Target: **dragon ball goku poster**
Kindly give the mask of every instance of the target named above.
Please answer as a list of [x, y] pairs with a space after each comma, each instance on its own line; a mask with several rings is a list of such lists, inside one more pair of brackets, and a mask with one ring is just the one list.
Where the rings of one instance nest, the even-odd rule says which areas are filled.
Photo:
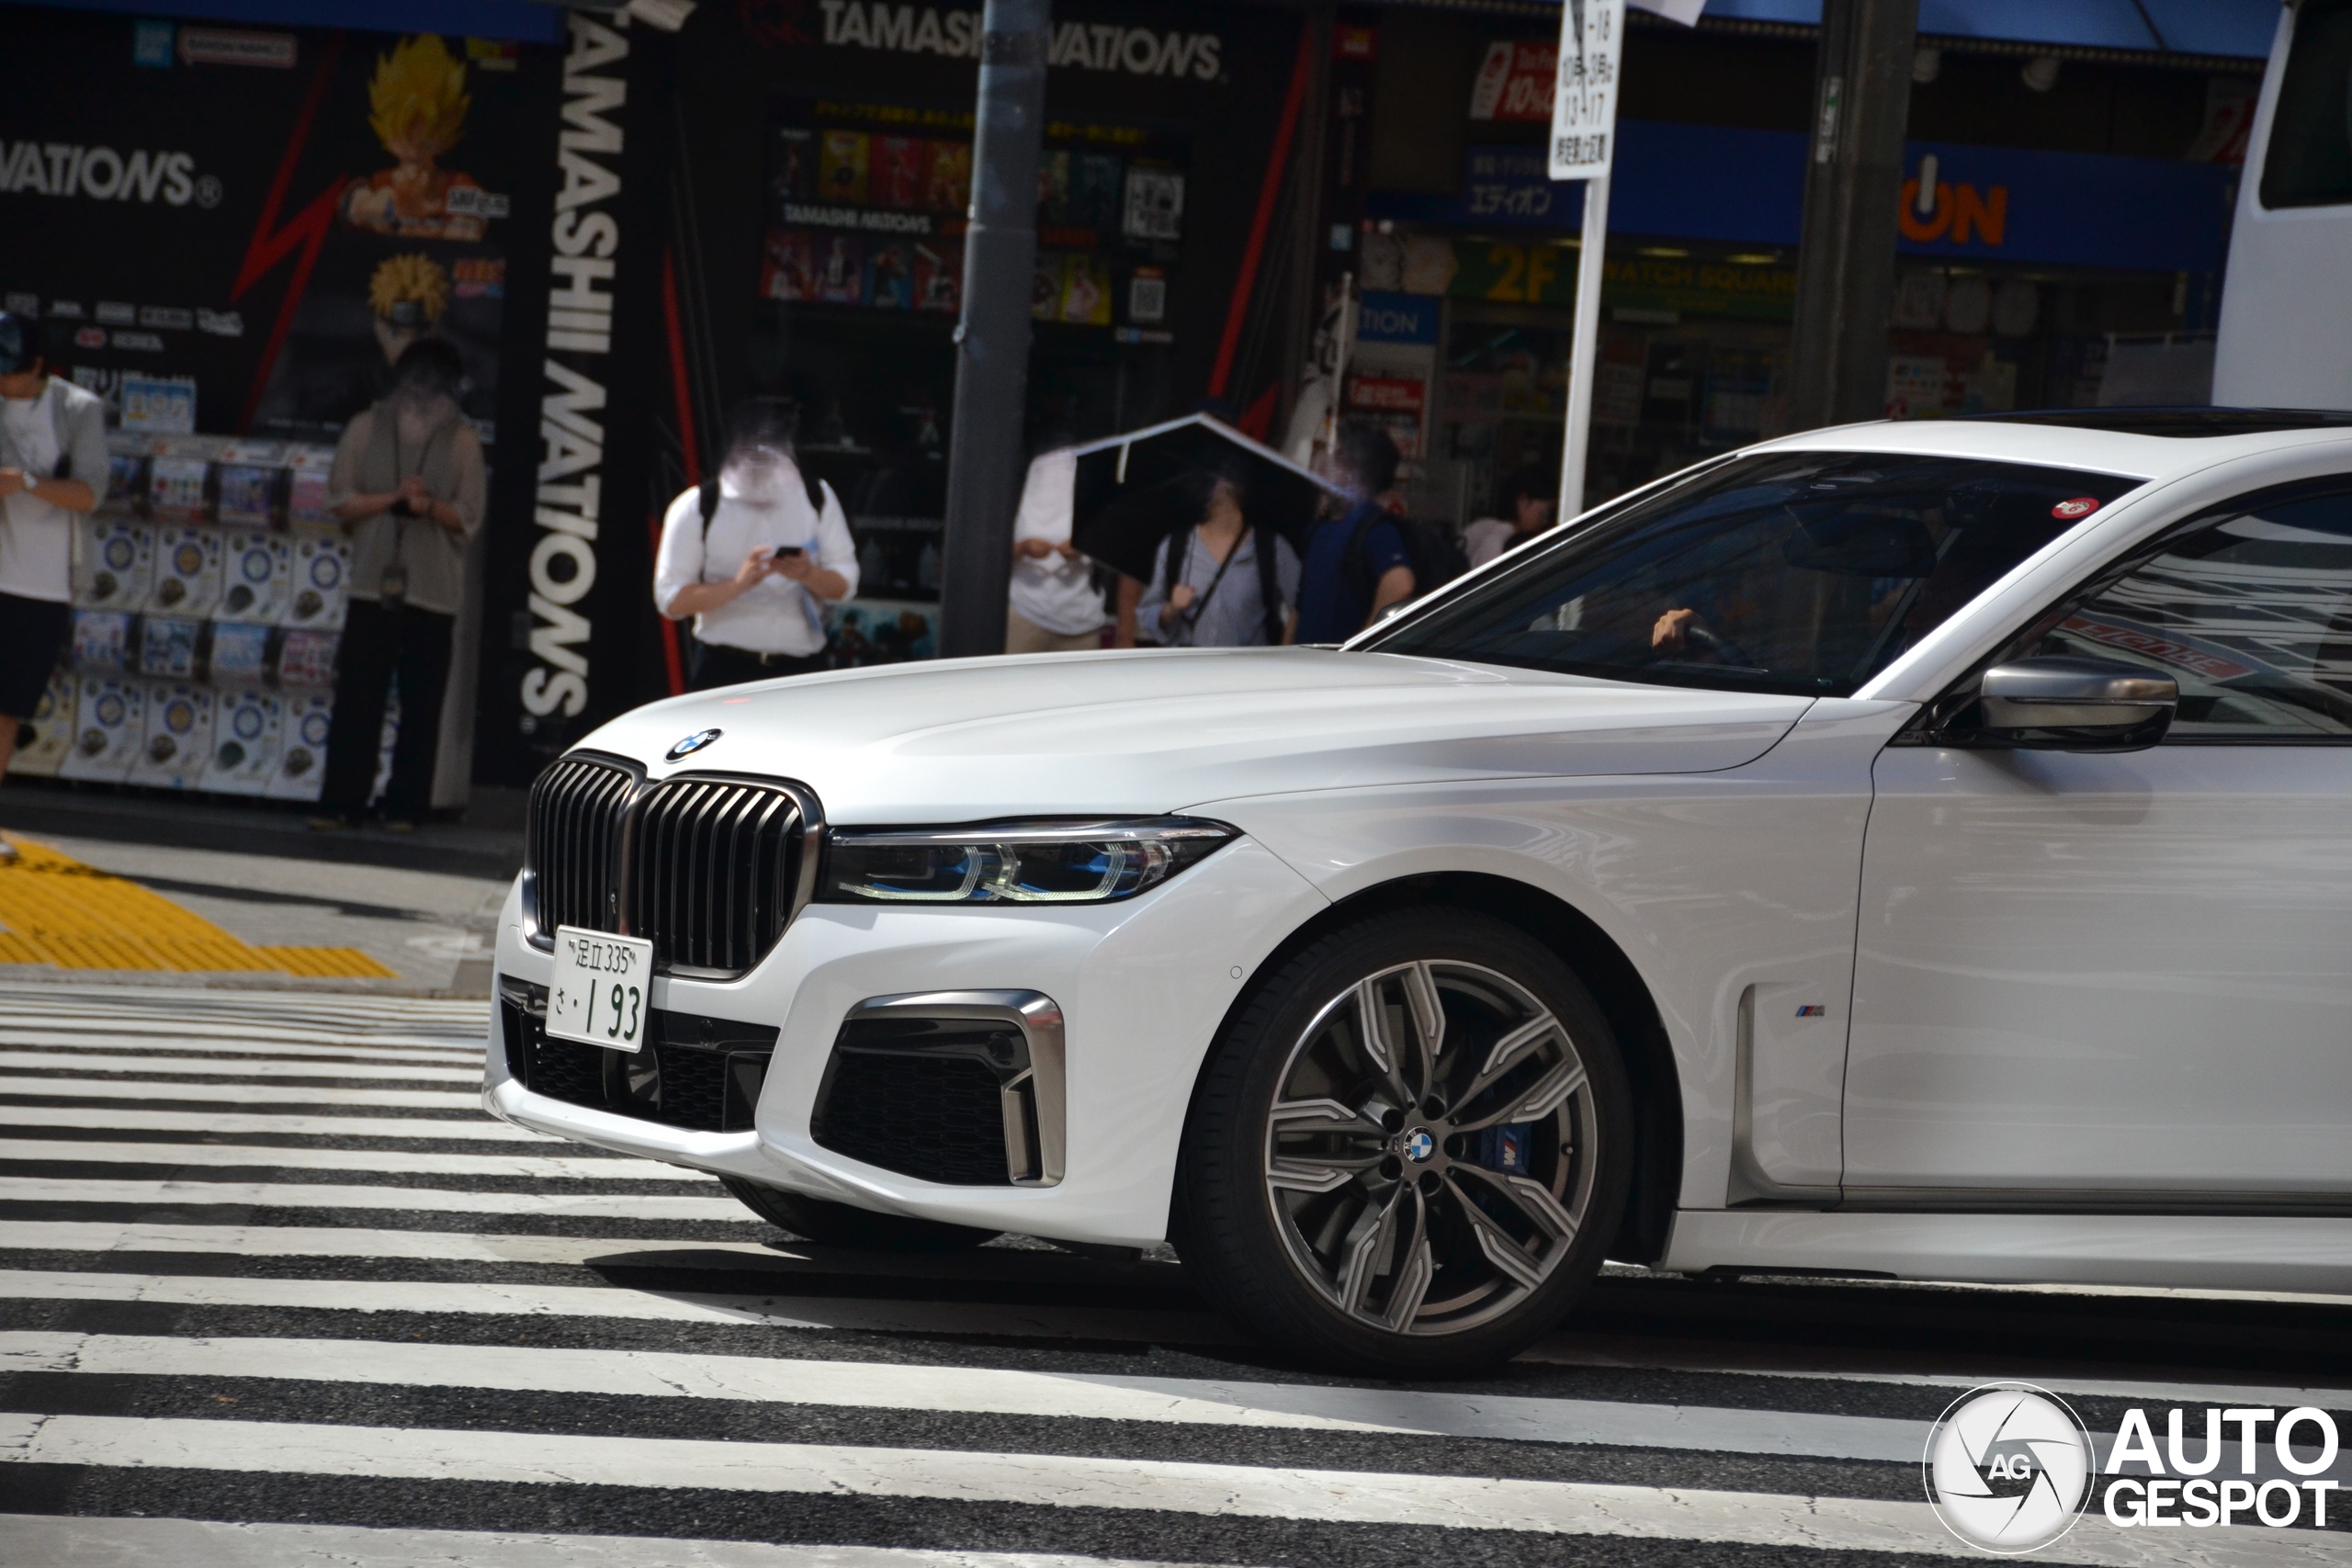
[[469, 60], [465, 40], [424, 34], [385, 39], [340, 73], [319, 118], [334, 118], [337, 141], [368, 137], [372, 168], [342, 181], [319, 245], [316, 265], [254, 412], [254, 434], [314, 437], [332, 434], [381, 395], [399, 355], [420, 337], [437, 336], [457, 348], [468, 370], [461, 403], [489, 444], [494, 444], [498, 339], [503, 310], [514, 153], [510, 125], [514, 73], [487, 67], [512, 63], [494, 53]]

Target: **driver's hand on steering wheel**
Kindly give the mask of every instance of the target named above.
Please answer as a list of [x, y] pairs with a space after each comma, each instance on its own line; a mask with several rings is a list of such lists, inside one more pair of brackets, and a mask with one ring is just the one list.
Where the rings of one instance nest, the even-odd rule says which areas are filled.
[[1685, 607], [1669, 610], [1659, 617], [1653, 626], [1652, 646], [1654, 649], [1682, 649], [1688, 646], [1688, 633], [1698, 619], [1698, 613], [1693, 609]]

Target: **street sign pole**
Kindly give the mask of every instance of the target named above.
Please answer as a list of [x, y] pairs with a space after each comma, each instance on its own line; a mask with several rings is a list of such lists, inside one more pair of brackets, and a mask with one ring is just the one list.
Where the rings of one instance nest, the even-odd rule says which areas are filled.
[[1610, 177], [1604, 175], [1586, 180], [1573, 322], [1573, 334], [1565, 401], [1566, 427], [1557, 519], [1564, 520], [1584, 510], [1592, 401], [1599, 350], [1600, 317], [1608, 220]]
[[1555, 181], [1576, 179], [1586, 182], [1571, 354], [1565, 399], [1565, 426], [1559, 515], [1563, 520], [1583, 511], [1591, 423], [1591, 400], [1599, 352], [1600, 310], [1606, 250], [1610, 176], [1615, 149], [1614, 127], [1626, 0], [1565, 0], [1548, 159], [1548, 176]]

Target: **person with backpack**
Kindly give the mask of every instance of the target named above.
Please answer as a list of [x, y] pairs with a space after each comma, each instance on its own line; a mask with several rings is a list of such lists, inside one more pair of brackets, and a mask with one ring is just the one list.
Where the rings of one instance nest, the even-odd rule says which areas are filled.
[[1271, 528], [1247, 521], [1247, 484], [1238, 473], [1205, 472], [1193, 476], [1190, 484], [1201, 521], [1159, 542], [1150, 579], [1135, 608], [1138, 637], [1169, 647], [1275, 646], [1289, 641], [1302, 572], [1294, 547]]
[[1346, 421], [1338, 427], [1327, 461], [1328, 476], [1348, 494], [1348, 502], [1329, 506], [1309, 530], [1294, 637], [1300, 643], [1339, 643], [1364, 628], [1387, 607], [1413, 597], [1419, 590], [1404, 526], [1383, 502], [1394, 486], [1398, 462], [1398, 450], [1386, 432], [1361, 421]]
[[657, 558], [652, 598], [659, 612], [671, 619], [694, 618], [697, 648], [689, 686], [702, 690], [827, 669], [824, 608], [854, 597], [860, 579], [855, 548], [841, 502], [829, 484], [810, 486], [793, 457], [794, 421], [787, 404], [760, 399], [737, 414], [717, 479], [681, 492], [666, 510]]
[[[21, 723], [36, 713], [71, 626], [71, 559], [74, 514], [94, 511], [104, 494], [109, 467], [102, 399], [52, 374], [35, 321], [0, 310], [0, 776], [11, 761]], [[16, 859], [16, 851], [0, 840], [0, 863]]]

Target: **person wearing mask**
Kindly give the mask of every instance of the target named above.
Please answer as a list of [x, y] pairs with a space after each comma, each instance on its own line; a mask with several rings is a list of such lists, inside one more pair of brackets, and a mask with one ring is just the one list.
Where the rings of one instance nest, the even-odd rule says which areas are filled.
[[1139, 597], [1136, 612], [1138, 636], [1145, 641], [1170, 647], [1276, 646], [1290, 640], [1301, 576], [1300, 563], [1291, 545], [1270, 528], [1250, 525], [1246, 516], [1247, 491], [1238, 475], [1202, 474], [1193, 483], [1202, 521], [1159, 542], [1150, 580]]
[[693, 617], [697, 644], [691, 686], [699, 691], [827, 669], [824, 608], [854, 597], [860, 578], [855, 548], [840, 500], [828, 484], [813, 498], [793, 455], [794, 419], [786, 404], [760, 399], [737, 415], [717, 479], [682, 491], [666, 511], [657, 558], [652, 598], [659, 612], [673, 620]]
[[1476, 568], [1553, 526], [1557, 495], [1557, 472], [1544, 464], [1529, 463], [1514, 470], [1497, 491], [1497, 515], [1476, 520], [1464, 529], [1464, 544], [1470, 567]]
[[1398, 450], [1386, 432], [1362, 421], [1345, 421], [1339, 426], [1326, 461], [1327, 475], [1347, 494], [1346, 502], [1330, 502], [1309, 531], [1294, 637], [1300, 643], [1339, 643], [1364, 628], [1390, 606], [1413, 597], [1417, 588], [1409, 555], [1390, 510], [1398, 460]]
[[1091, 562], [1071, 542], [1077, 458], [1074, 449], [1063, 448], [1041, 453], [1031, 464], [1014, 524], [1013, 562], [1010, 579], [1005, 652], [1009, 654], [1087, 650], [1101, 648], [1102, 628], [1110, 620]]
[[381, 811], [388, 829], [409, 832], [429, 812], [445, 689], [449, 676], [455, 620], [462, 601], [467, 550], [484, 518], [486, 469], [481, 440], [458, 404], [466, 374], [454, 346], [428, 336], [407, 345], [394, 367], [390, 393], [345, 425], [329, 474], [329, 502], [352, 541], [348, 613], [338, 653], [334, 716], [322, 788], [322, 812], [309, 820], [315, 829], [356, 827], [366, 813], [379, 761], [380, 733], [391, 684], [397, 678], [401, 713]]
[[[22, 723], [36, 713], [70, 629], [72, 535], [74, 514], [93, 512], [103, 496], [108, 469], [103, 400], [95, 394], [51, 374], [38, 326], [18, 314], [0, 311], [0, 776], [7, 771]], [[15, 848], [0, 840], [0, 864], [17, 859]]]

